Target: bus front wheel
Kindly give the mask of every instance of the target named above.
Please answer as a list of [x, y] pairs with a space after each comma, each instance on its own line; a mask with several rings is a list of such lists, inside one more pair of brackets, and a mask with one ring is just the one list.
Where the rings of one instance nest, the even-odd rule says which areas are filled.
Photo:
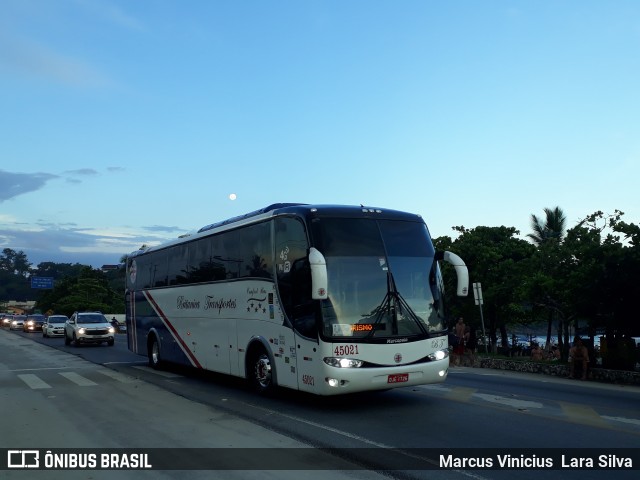
[[148, 348], [148, 354], [149, 366], [157, 370], [161, 368], [161, 364], [162, 364], [160, 356], [160, 350], [159, 343], [156, 337], [153, 336], [149, 343]]
[[269, 394], [274, 390], [273, 373], [273, 367], [267, 353], [262, 348], [252, 354], [249, 369], [249, 379], [254, 389], [261, 394]]

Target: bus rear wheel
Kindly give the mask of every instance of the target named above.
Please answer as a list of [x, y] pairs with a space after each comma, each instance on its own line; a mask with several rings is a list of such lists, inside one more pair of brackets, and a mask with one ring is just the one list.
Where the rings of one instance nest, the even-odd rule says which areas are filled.
[[252, 386], [259, 394], [271, 394], [275, 388], [273, 378], [273, 367], [269, 358], [266, 352], [262, 347], [251, 356], [249, 368], [249, 379]]
[[149, 342], [148, 347], [148, 356], [149, 366], [157, 370], [161, 368], [162, 362], [160, 356], [160, 350], [159, 343], [157, 339], [154, 335]]

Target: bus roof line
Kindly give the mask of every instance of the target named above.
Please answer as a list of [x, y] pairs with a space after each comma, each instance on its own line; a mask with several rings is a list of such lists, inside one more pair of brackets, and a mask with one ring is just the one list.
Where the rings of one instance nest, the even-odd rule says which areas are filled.
[[286, 207], [295, 206], [308, 205], [303, 203], [276, 203], [268, 206], [239, 216], [233, 217], [229, 219], [221, 221], [205, 226], [199, 229], [197, 233], [199, 233], [229, 224], [238, 222], [242, 220], [266, 213], [270, 211]]

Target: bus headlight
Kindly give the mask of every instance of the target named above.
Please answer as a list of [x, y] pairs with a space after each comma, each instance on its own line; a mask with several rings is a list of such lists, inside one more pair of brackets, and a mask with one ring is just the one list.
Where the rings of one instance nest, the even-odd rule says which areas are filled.
[[442, 360], [448, 356], [448, 351], [444, 350], [440, 350], [428, 355], [429, 360], [435, 361]]
[[327, 365], [339, 368], [358, 368], [362, 366], [364, 362], [360, 360], [344, 358], [330, 357], [325, 357], [323, 360]]

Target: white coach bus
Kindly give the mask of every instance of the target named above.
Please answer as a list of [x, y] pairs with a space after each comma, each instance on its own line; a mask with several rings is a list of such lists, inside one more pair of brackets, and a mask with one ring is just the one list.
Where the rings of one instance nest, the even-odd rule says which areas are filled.
[[279, 386], [328, 395], [443, 382], [447, 377], [449, 362], [442, 279], [438, 259], [453, 263], [457, 277], [457, 295], [467, 296], [468, 274], [464, 262], [452, 252], [435, 252], [426, 224], [419, 215], [379, 208], [328, 205], [278, 204], [204, 227], [195, 234], [160, 246], [134, 252], [127, 259], [126, 317], [129, 349], [147, 356], [152, 367], [160, 368], [165, 361], [247, 378], [263, 394]]

